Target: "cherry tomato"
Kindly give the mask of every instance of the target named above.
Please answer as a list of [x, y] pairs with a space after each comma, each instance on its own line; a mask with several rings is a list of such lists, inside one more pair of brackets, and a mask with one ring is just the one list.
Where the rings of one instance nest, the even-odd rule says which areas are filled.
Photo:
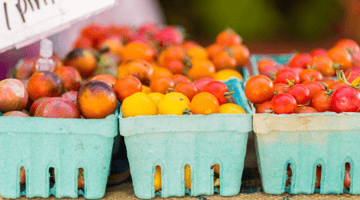
[[252, 77], [246, 82], [245, 89], [245, 94], [249, 101], [256, 104], [260, 104], [266, 101], [267, 101], [271, 100], [274, 94], [274, 89], [272, 81], [267, 77], [263, 75], [257, 75]]
[[345, 72], [351, 72], [349, 71], [354, 72], [360, 73], [360, 65], [356, 65], [358, 66], [355, 66]]
[[305, 68], [298, 67], [294, 68], [290, 68], [299, 76], [300, 74], [304, 69]]
[[257, 104], [256, 109], [256, 113], [266, 113], [266, 111], [272, 111], [271, 106], [271, 101], [267, 101], [261, 104]]
[[198, 92], [202, 92], [204, 86], [208, 83], [212, 81], [214, 81], [214, 79], [210, 78], [203, 78], [201, 79], [200, 79], [194, 82], [195, 85], [198, 91]]
[[142, 85], [140, 81], [140, 80], [133, 76], [129, 75], [129, 76], [124, 77], [117, 80], [113, 88], [120, 102], [121, 102], [127, 97], [137, 92], [142, 92]]
[[354, 72], [350, 69], [346, 74], [345, 72], [345, 76], [348, 82], [351, 83], [357, 78], [360, 77], [360, 73], [358, 72]]
[[312, 57], [311, 56], [307, 54], [300, 53], [295, 55], [290, 59], [289, 63], [289, 67], [293, 68], [297, 67], [301, 67], [305, 69], [311, 61]]
[[326, 50], [321, 48], [316, 48], [318, 49], [314, 49], [310, 52], [310, 56], [314, 58], [314, 57], [321, 56], [327, 56], [327, 52]]
[[356, 112], [359, 110], [360, 100], [360, 92], [355, 89], [349, 86], [342, 86], [334, 91], [333, 95], [332, 93], [331, 105], [334, 111], [338, 113], [345, 112]]
[[291, 95], [286, 93], [282, 93], [282, 94], [275, 95], [273, 99], [271, 101], [271, 107], [275, 114], [290, 114], [294, 113], [297, 107], [296, 99]]
[[285, 67], [275, 62], [273, 59], [269, 58], [263, 58], [259, 60], [257, 64], [259, 73], [268, 77], [272, 79], [274, 79], [277, 72]]
[[239, 45], [230, 46], [232, 47], [229, 49], [234, 51], [234, 57], [236, 60], [236, 65], [239, 66], [244, 66], [249, 62], [250, 56], [250, 52], [246, 45], [241, 44]]
[[299, 77], [293, 70], [289, 69], [283, 69], [279, 71], [278, 72], [275, 77], [274, 82], [275, 83], [283, 83], [288, 84], [288, 81], [294, 81], [294, 84], [298, 84], [299, 82]]
[[328, 87], [329, 85], [334, 82], [336, 81], [330, 78], [323, 78], [323, 80], [321, 82], [325, 83]]
[[212, 61], [217, 71], [219, 71], [225, 69], [234, 69], [236, 66], [236, 59], [232, 56], [231, 56], [229, 52], [225, 51], [223, 51], [218, 53], [213, 56]]
[[313, 113], [317, 113], [318, 111], [312, 107], [306, 106], [299, 106], [295, 109], [295, 113], [300, 114]]
[[336, 81], [328, 85], [328, 89], [331, 90], [335, 90], [340, 87], [345, 86], [346, 86], [348, 85], [344, 82]]
[[190, 81], [186, 76], [179, 74], [175, 74], [177, 75], [173, 75], [171, 78], [174, 82], [175, 87], [176, 85], [182, 82], [190, 82]]
[[346, 48], [354, 52], [359, 51], [360, 51], [360, 47], [359, 46], [354, 40], [348, 39], [342, 39], [338, 41], [335, 45], [335, 47], [344, 48], [344, 49]]
[[209, 93], [205, 92], [201, 92], [194, 96], [190, 104], [190, 109], [193, 114], [202, 114], [206, 115], [216, 113], [218, 113], [219, 109], [219, 104], [215, 96]]
[[157, 77], [152, 80], [150, 84], [150, 88], [152, 92], [158, 92], [164, 94], [166, 94], [168, 89], [170, 88], [174, 88], [174, 83], [172, 79], [168, 77]]
[[323, 91], [319, 91], [316, 93], [315, 94], [313, 98], [312, 97], [311, 106], [314, 108], [319, 112], [321, 112], [332, 111], [331, 106], [331, 93], [330, 93]]
[[339, 64], [340, 64], [340, 70], [346, 71], [346, 70], [350, 69], [353, 65], [351, 55], [347, 50], [342, 48], [336, 47], [334, 47], [328, 51], [328, 57], [331, 58], [334, 63]]
[[197, 94], [197, 89], [195, 85], [193, 84], [195, 83], [187, 82], [182, 82], [178, 84], [177, 84], [174, 89], [174, 92], [182, 93], [183, 94], [191, 101], [193, 97]]
[[323, 79], [323, 78], [322, 74], [318, 71], [311, 69], [305, 69], [300, 73], [299, 77], [300, 79], [300, 82], [303, 82], [311, 80], [319, 81]]
[[313, 58], [310, 64], [310, 66], [315, 66], [315, 69], [320, 72], [323, 76], [335, 76], [336, 73], [334, 67], [333, 69], [333, 64], [334, 64], [332, 60], [326, 55], [324, 56], [317, 56]]
[[184, 63], [182, 61], [178, 60], [170, 59], [166, 59], [163, 63], [163, 67], [168, 69], [169, 70], [174, 74], [181, 74], [183, 70], [184, 66]]
[[310, 97], [313, 98], [313, 96], [314, 96], [316, 92], [320, 91], [325, 90], [325, 88], [320, 82], [314, 81], [306, 81], [300, 84], [304, 85], [307, 89], [308, 89], [310, 93]]
[[229, 47], [234, 45], [238, 45], [242, 43], [242, 38], [233, 30], [229, 28], [227, 28], [227, 29], [219, 33], [217, 37], [216, 38], [216, 43], [220, 45]]
[[227, 98], [232, 95], [229, 93], [227, 85], [222, 82], [218, 81], [212, 81], [208, 83], [204, 86], [204, 87], [202, 91], [205, 92], [207, 92], [213, 94], [217, 99], [219, 103], [219, 105], [221, 105], [227, 102], [228, 100]]
[[311, 100], [310, 96], [310, 92], [309, 91], [305, 86], [300, 84], [297, 84], [289, 88], [286, 92], [287, 93], [291, 95], [296, 99], [297, 103], [297, 104], [301, 105], [305, 105], [306, 104]]
[[223, 46], [218, 44], [213, 44], [209, 46], [206, 49], [208, 57], [208, 59], [212, 60], [212, 59], [216, 54], [221, 52], [227, 49]]
[[289, 86], [289, 85], [284, 83], [278, 83], [274, 84], [275, 95], [276, 94], [284, 93], [288, 90]]

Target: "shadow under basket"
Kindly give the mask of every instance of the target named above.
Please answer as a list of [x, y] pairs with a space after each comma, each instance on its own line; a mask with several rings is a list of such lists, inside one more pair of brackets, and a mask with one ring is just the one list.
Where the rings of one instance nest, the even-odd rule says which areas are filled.
[[[147, 199], [153, 198], [157, 195], [164, 197], [176, 196], [180, 197], [188, 194], [192, 196], [207, 195], [213, 195], [215, 190], [214, 187], [214, 173], [211, 167], [215, 164], [220, 164], [220, 189], [219, 194], [223, 196], [233, 196], [238, 194], [240, 189], [247, 143], [248, 138], [248, 134], [252, 129], [252, 116], [251, 111], [241, 87], [241, 83], [234, 78], [226, 82], [229, 88], [234, 88], [234, 98], [236, 103], [245, 109], [248, 114], [222, 114], [200, 115], [184, 115], [180, 116], [170, 115], [142, 116], [123, 118], [121, 112], [119, 116], [120, 120], [120, 134], [124, 136], [128, 156], [135, 194], [138, 198]], [[155, 168], [158, 164], [161, 168], [162, 189], [155, 194], [154, 181]], [[187, 163], [191, 169], [191, 190], [185, 190], [184, 171], [184, 167]]]
[[[104, 119], [61, 119], [33, 117], [0, 117], [0, 195], [5, 198], [18, 198], [23, 195], [29, 198], [36, 197], [41, 197], [46, 198], [53, 194], [57, 198], [67, 197], [76, 198], [81, 194], [87, 199], [97, 199], [101, 198], [105, 195], [107, 179], [109, 174], [110, 162], [112, 153], [114, 138], [118, 133], [118, 121], [117, 112]], [[79, 168], [83, 168], [84, 172], [85, 186], [85, 190], [78, 190], [78, 172]], [[20, 168], [24, 166], [26, 177], [26, 189], [20, 183]], [[55, 172], [55, 183], [49, 183], [49, 168], [53, 168]]]
[[[343, 193], [360, 194], [360, 170], [357, 169], [360, 164], [360, 151], [359, 147], [360, 139], [360, 114], [356, 113], [346, 113], [338, 114], [331, 112], [325, 113], [301, 114], [282, 115], [262, 114], [254, 114], [254, 131], [256, 134], [256, 143], [259, 168], [263, 186], [265, 193], [274, 194], [280, 194], [287, 192], [294, 194], [310, 194], [316, 192], [323, 194], [338, 194]], [[344, 188], [345, 168], [345, 163], [349, 163], [351, 167], [350, 172], [351, 182], [349, 191]], [[320, 190], [315, 190], [316, 168], [317, 165], [321, 165], [321, 173]], [[291, 182], [291, 186], [285, 187], [285, 182], [287, 178], [286, 169], [289, 163], [292, 173]]]

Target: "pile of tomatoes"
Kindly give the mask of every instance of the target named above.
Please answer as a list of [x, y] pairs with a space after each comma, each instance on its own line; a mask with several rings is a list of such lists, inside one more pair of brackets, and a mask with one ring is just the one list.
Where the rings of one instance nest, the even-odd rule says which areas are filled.
[[258, 61], [258, 68], [261, 75], [257, 75], [250, 78], [246, 84], [245, 89], [245, 94], [251, 103], [255, 103], [256, 113], [270, 113], [281, 114], [304, 113], [331, 112], [341, 113], [344, 112], [358, 112], [360, 105], [360, 96], [358, 84], [360, 75], [360, 64], [359, 60], [360, 50], [359, 45], [354, 41], [348, 39], [344, 39], [337, 42], [335, 46], [328, 51], [321, 49], [312, 50], [310, 54], [296, 53], [285, 66], [277, 63], [272, 58], [264, 58]]

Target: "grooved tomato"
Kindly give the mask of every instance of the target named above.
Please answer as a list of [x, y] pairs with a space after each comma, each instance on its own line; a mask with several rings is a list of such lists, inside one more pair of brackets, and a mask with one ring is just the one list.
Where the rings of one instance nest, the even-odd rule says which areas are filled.
[[291, 95], [286, 93], [282, 93], [282, 94], [275, 95], [273, 99], [271, 101], [271, 107], [275, 114], [290, 114], [294, 113], [297, 107], [297, 103], [295, 98]]

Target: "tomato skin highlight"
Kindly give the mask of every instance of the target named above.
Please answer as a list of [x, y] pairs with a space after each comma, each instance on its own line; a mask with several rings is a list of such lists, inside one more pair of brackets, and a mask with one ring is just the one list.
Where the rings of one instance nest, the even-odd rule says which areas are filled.
[[307, 104], [311, 99], [309, 90], [304, 86], [300, 84], [298, 84], [289, 88], [289, 89], [285, 92], [291, 95], [296, 99], [297, 103], [297, 104], [302, 105]]
[[359, 110], [360, 100], [360, 95], [359, 91], [349, 86], [343, 86], [335, 90], [335, 91], [332, 96], [331, 103], [331, 105], [334, 111], [338, 113], [347, 112], [356, 112]]
[[274, 95], [274, 90], [273, 83], [270, 78], [267, 77], [263, 75], [257, 75], [252, 77], [246, 82], [245, 89], [245, 94], [249, 101], [256, 104], [260, 104], [266, 101], [267, 101], [271, 100]]
[[274, 97], [271, 101], [271, 107], [275, 114], [290, 114], [294, 113], [297, 107], [297, 103], [295, 98], [292, 95], [285, 93], [281, 94], [279, 94], [274, 96]]

